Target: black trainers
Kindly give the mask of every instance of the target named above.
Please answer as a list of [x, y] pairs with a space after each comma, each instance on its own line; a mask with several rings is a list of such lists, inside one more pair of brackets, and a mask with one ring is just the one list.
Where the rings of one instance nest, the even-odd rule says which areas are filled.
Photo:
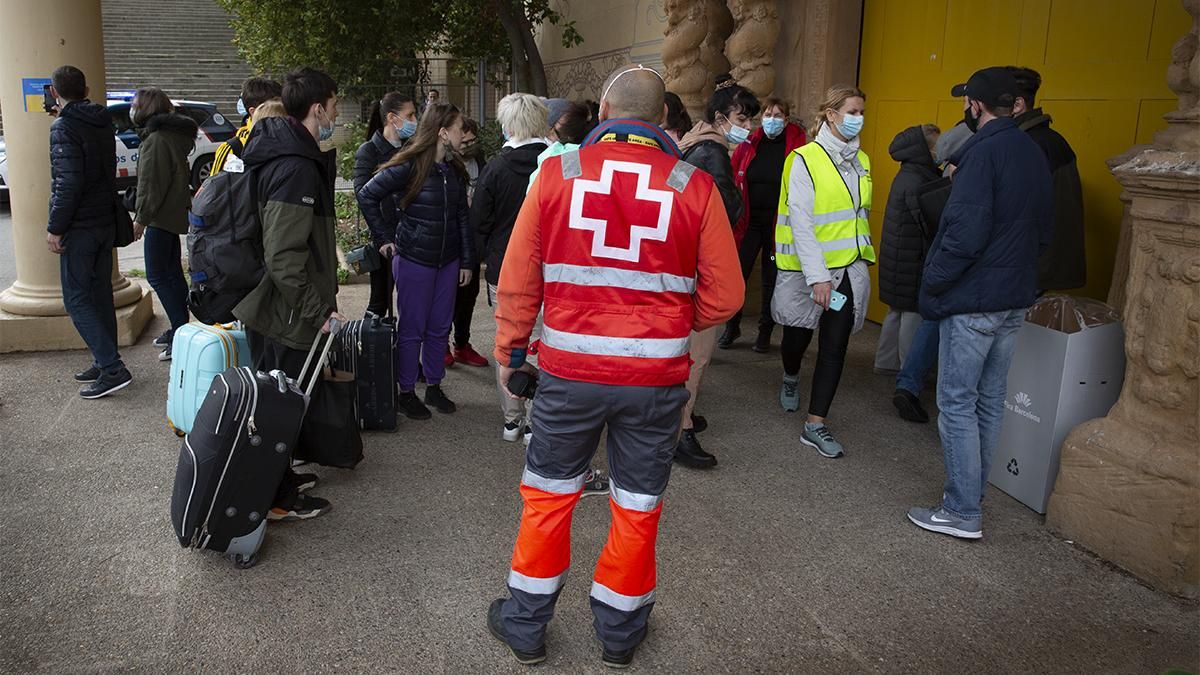
[[591, 495], [604, 495], [609, 493], [609, 479], [599, 469], [591, 468], [585, 477], [582, 495], [585, 497]]
[[158, 360], [163, 362], [172, 360], [172, 346], [173, 345], [169, 344], [159, 353]]
[[717, 466], [717, 458], [713, 455], [704, 451], [700, 445], [693, 430], [684, 430], [675, 450], [674, 461], [687, 467], [699, 469], [709, 469]]
[[173, 329], [168, 329], [154, 339], [153, 345], [160, 348], [164, 348], [171, 344], [173, 339]]
[[534, 665], [546, 661], [546, 649], [544, 644], [533, 650], [526, 651], [513, 648], [508, 642], [501, 617], [502, 606], [505, 600], [501, 598], [493, 601], [488, 609], [487, 618], [487, 624], [489, 632], [494, 638], [505, 644], [519, 663], [523, 665]]
[[130, 384], [133, 379], [131, 374], [125, 367], [113, 375], [102, 374], [91, 384], [80, 391], [80, 396], [86, 399], [97, 399], [111, 394], [124, 388]]
[[288, 493], [294, 494], [310, 490], [318, 485], [319, 477], [316, 473], [297, 473], [290, 471], [285, 475], [284, 481], [288, 486]]
[[432, 414], [428, 408], [418, 399], [414, 392], [405, 392], [400, 394], [397, 400], [397, 407], [403, 412], [406, 417], [416, 420], [427, 420], [431, 418]]
[[923, 407], [918, 397], [906, 390], [897, 388], [895, 391], [892, 401], [902, 419], [916, 423], [927, 423], [930, 417]]
[[426, 388], [424, 400], [426, 405], [431, 406], [440, 413], [447, 414], [456, 412], [456, 405], [444, 394], [439, 385], [430, 385]]
[[771, 343], [771, 330], [768, 330], [760, 328], [753, 346], [752, 345], [752, 350], [756, 353], [764, 354], [769, 352]]
[[101, 370], [94, 365], [85, 370], [74, 374], [74, 380], [79, 383], [84, 384], [95, 382], [101, 375]]
[[324, 499], [299, 492], [291, 499], [290, 503], [278, 504], [271, 508], [267, 516], [268, 521], [286, 522], [316, 518], [332, 509], [330, 502]]
[[625, 650], [611, 650], [605, 647], [602, 652], [602, 662], [604, 666], [616, 669], [624, 669], [629, 667], [632, 663], [636, 647]]
[[740, 325], [732, 324], [727, 324], [724, 330], [717, 340], [717, 347], [723, 349], [730, 349], [736, 341], [741, 335]]

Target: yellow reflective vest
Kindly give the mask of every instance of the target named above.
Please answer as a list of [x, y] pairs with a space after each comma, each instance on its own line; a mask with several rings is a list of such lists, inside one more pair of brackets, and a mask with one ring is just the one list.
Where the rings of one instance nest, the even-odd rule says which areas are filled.
[[811, 177], [814, 187], [813, 226], [817, 241], [822, 249], [826, 266], [829, 269], [844, 268], [861, 258], [873, 264], [877, 260], [871, 237], [868, 215], [872, 202], [872, 183], [868, 156], [860, 150], [856, 156], [866, 172], [859, 178], [860, 206], [856, 209], [850, 192], [828, 152], [814, 140], [790, 153], [784, 162], [775, 236], [776, 264], [779, 270], [802, 271], [789, 219], [788, 188], [794, 162], [799, 158]]

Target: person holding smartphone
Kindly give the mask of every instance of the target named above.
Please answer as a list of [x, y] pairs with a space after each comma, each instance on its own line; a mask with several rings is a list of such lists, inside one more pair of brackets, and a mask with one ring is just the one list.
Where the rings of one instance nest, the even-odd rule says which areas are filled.
[[863, 328], [870, 290], [868, 266], [877, 262], [867, 219], [873, 197], [869, 157], [860, 149], [859, 135], [864, 124], [865, 94], [855, 86], [831, 87], [819, 108], [810, 135], [814, 140], [789, 153], [784, 163], [776, 231], [775, 261], [779, 271], [772, 303], [772, 317], [783, 329], [781, 352], [785, 372], [780, 397], [781, 406], [790, 413], [799, 409], [799, 374], [801, 362], [815, 332], [819, 331], [818, 349], [806, 422], [799, 440], [829, 459], [843, 456], [844, 450], [825, 423], [839, 384], [851, 334]]

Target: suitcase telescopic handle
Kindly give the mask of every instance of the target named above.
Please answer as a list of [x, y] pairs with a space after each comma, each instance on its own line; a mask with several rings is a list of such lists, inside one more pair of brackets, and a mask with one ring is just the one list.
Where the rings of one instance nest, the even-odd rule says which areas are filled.
[[[314, 361], [314, 357], [322, 341], [322, 333], [318, 332], [297, 380], [298, 386], [303, 387], [306, 400], [310, 398], [317, 381], [321, 376], [321, 371], [336, 337], [342, 326], [342, 322], [335, 319], [329, 319], [330, 330], [324, 342], [320, 357]], [[303, 385], [307, 376], [309, 380], [307, 386]], [[313, 366], [310, 373], [309, 365]]]

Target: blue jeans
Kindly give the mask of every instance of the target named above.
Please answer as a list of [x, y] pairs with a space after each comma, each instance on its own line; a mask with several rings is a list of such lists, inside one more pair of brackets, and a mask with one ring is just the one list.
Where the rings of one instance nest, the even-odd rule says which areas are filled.
[[939, 322], [926, 319], [920, 323], [915, 333], [908, 353], [904, 359], [903, 365], [897, 377], [897, 388], [906, 390], [915, 396], [919, 396], [929, 372], [933, 367], [938, 357], [939, 339]]
[[65, 252], [60, 256], [60, 276], [65, 307], [81, 337], [93, 355], [93, 365], [107, 375], [114, 375], [125, 368], [117, 350], [117, 325], [112, 290], [112, 256], [114, 233], [113, 228], [72, 228], [64, 237]]
[[962, 519], [981, 519], [981, 505], [992, 458], [1001, 432], [1008, 373], [1016, 343], [1016, 335], [1023, 322], [1025, 309], [1017, 309], [988, 313], [953, 315], [940, 321], [939, 373], [937, 399], [940, 412], [938, 423], [943, 446], [946, 475], [942, 506], [948, 512]]
[[188, 299], [188, 285], [183, 273], [181, 261], [182, 254], [179, 235], [154, 227], [146, 227], [144, 234], [144, 253], [147, 280], [157, 295], [171, 323], [172, 331], [189, 322]]

